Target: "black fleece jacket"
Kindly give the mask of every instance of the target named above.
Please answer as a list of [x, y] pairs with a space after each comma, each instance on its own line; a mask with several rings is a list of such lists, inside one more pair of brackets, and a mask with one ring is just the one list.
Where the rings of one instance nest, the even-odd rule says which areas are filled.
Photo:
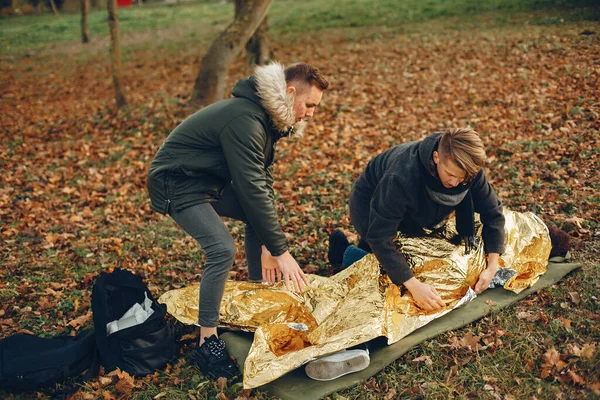
[[410, 234], [424, 227], [431, 227], [440, 222], [456, 208], [439, 204], [430, 197], [426, 188], [426, 182], [438, 181], [435, 191], [450, 195], [469, 190], [475, 212], [479, 213], [483, 226], [483, 239], [486, 253], [504, 253], [504, 218], [501, 204], [482, 170], [468, 183], [451, 189], [446, 188], [430, 173], [430, 160], [441, 136], [439, 132], [431, 135], [420, 141], [406, 143], [394, 147], [380, 154], [370, 161], [365, 170], [354, 184], [351, 202], [369, 208], [368, 221], [363, 221], [362, 225], [368, 227], [366, 232], [359, 232], [369, 245], [384, 269], [397, 286], [414, 276], [403, 255], [397, 251], [393, 242], [398, 231]]

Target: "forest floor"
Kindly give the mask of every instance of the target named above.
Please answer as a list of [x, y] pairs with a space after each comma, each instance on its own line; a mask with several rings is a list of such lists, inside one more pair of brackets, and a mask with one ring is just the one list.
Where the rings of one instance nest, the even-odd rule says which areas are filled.
[[[302, 139], [279, 143], [274, 171], [279, 217], [294, 255], [306, 272], [327, 275], [333, 272], [326, 260], [328, 232], [338, 226], [354, 237], [346, 203], [353, 182], [373, 156], [395, 144], [418, 139], [445, 127], [470, 126], [480, 132], [487, 148], [486, 174], [506, 207], [518, 211], [533, 211], [547, 223], [568, 230], [573, 240], [572, 259], [584, 265], [557, 284], [463, 328], [424, 342], [363, 384], [336, 394], [331, 398], [492, 398], [496, 399], [600, 397], [600, 263], [600, 24], [593, 22], [554, 21], [548, 24], [532, 24], [525, 16], [514, 23], [498, 23], [495, 14], [484, 14], [467, 23], [454, 16], [387, 29], [383, 27], [326, 28], [308, 33], [284, 32], [271, 37], [274, 59], [286, 64], [302, 60], [316, 65], [328, 78], [331, 85]], [[211, 40], [189, 43], [189, 38], [145, 33], [151, 41], [128, 34], [124, 40], [137, 44], [124, 50], [123, 75], [128, 106], [116, 112], [105, 38], [88, 48], [73, 41], [52, 45], [52, 51], [5, 52], [0, 59], [0, 168], [0, 316], [1, 338], [20, 332], [47, 336], [76, 332], [91, 326], [90, 289], [99, 272], [121, 266], [142, 275], [155, 296], [199, 281], [205, 253], [169, 219], [150, 210], [145, 181], [150, 161], [167, 134], [191, 112], [187, 105], [200, 59]], [[149, 377], [104, 376], [74, 388], [73, 398], [269, 398], [259, 390], [242, 390], [240, 383], [211, 383], [187, 362], [190, 348], [183, 344], [179, 360]], [[240, 224], [228, 220], [239, 250], [230, 277], [241, 280], [247, 277]], [[463, 337], [494, 338], [493, 345], [478, 349], [446, 346]], [[250, 73], [241, 56], [230, 69], [230, 84]], [[14, 396], [0, 391], [2, 398], [54, 397], [58, 392], [51, 390]], [[190, 330], [171, 320], [178, 335], [184, 338]]]

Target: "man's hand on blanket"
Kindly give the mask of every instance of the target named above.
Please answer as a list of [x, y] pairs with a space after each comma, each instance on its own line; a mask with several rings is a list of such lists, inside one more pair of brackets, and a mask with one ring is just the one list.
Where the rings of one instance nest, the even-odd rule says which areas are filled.
[[263, 244], [261, 254], [262, 276], [263, 281], [265, 281], [269, 284], [272, 285], [281, 280], [282, 277], [280, 269], [276, 259], [275, 259]]
[[290, 284], [289, 286], [290, 279], [294, 284], [294, 288], [296, 292], [303, 292], [305, 286], [308, 286], [308, 282], [302, 270], [296, 261], [290, 253], [287, 251], [280, 256], [274, 257], [278, 265], [284, 280], [287, 289], [290, 290]]
[[478, 281], [475, 286], [474, 290], [478, 295], [484, 291], [488, 288], [490, 283], [495, 275], [497, 271], [498, 267], [499, 253], [489, 253], [487, 261], [487, 268], [481, 273]]
[[425, 283], [420, 282], [417, 278], [413, 277], [404, 282], [404, 286], [409, 290], [413, 298], [418, 306], [426, 311], [433, 311], [441, 308], [446, 305], [439, 295], [434, 287]]

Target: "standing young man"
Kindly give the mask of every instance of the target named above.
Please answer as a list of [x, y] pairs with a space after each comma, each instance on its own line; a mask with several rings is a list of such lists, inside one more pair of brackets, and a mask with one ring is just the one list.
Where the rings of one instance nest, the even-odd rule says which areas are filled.
[[303, 272], [289, 251], [286, 239], [277, 219], [274, 203], [272, 168], [275, 144], [282, 137], [302, 134], [306, 119], [312, 117], [328, 84], [324, 76], [315, 68], [305, 63], [294, 64], [284, 69], [279, 63], [257, 67], [253, 76], [238, 81], [232, 90], [233, 98], [217, 102], [195, 113], [180, 124], [167, 138], [160, 148], [151, 164], [147, 182], [153, 209], [163, 214], [169, 214], [177, 224], [197, 241], [205, 252], [207, 259], [200, 285], [199, 315], [198, 324], [200, 328], [199, 345], [193, 355], [203, 373], [212, 377], [233, 377], [240, 372], [226, 351], [224, 342], [216, 336], [220, 305], [228, 273], [233, 264], [236, 249], [234, 241], [220, 217], [230, 217], [245, 222], [245, 248], [250, 280], [265, 280], [272, 284], [283, 277], [287, 288], [291, 280], [296, 291], [302, 291], [307, 282]]
[[[477, 132], [469, 128], [455, 128], [433, 134], [420, 141], [401, 144], [382, 153], [369, 162], [365, 170], [355, 182], [349, 200], [351, 222], [360, 236], [359, 248], [373, 252], [394, 284], [405, 286], [411, 294], [417, 305], [429, 312], [443, 307], [444, 303], [434, 287], [415, 278], [404, 257], [396, 248], [394, 241], [398, 231], [407, 234], [423, 234], [423, 228], [434, 229], [441, 227], [450, 214], [455, 210], [457, 229], [467, 248], [472, 246], [474, 239], [474, 211], [480, 214], [483, 230], [484, 249], [487, 255], [487, 268], [482, 272], [474, 289], [478, 293], [483, 292], [489, 285], [497, 270], [499, 257], [504, 251], [504, 218], [501, 204], [482, 170], [486, 158], [484, 146]], [[348, 243], [342, 232], [338, 230], [331, 234], [329, 256], [331, 264], [341, 264], [344, 252], [348, 249]]]

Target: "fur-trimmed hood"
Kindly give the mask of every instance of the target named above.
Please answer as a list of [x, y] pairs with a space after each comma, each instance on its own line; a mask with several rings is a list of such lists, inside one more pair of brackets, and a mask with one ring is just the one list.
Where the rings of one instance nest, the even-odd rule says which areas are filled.
[[277, 131], [281, 132], [283, 136], [301, 136], [306, 125], [306, 121], [295, 122], [296, 118], [294, 108], [294, 104], [295, 100], [294, 95], [286, 92], [287, 85], [285, 79], [284, 68], [280, 63], [274, 62], [264, 66], [257, 66], [254, 71], [254, 75], [248, 79], [238, 82], [234, 88], [233, 93], [235, 97], [250, 97], [247, 92], [242, 86], [248, 83], [252, 86], [253, 94], [257, 96], [259, 102], [270, 116]]

